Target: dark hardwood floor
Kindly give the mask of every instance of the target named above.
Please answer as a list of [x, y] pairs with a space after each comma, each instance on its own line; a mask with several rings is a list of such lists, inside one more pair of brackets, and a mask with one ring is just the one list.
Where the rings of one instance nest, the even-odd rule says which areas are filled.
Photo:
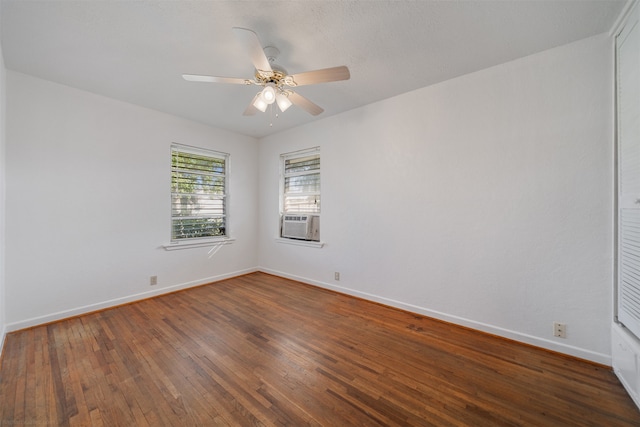
[[432, 426], [640, 426], [640, 414], [610, 369], [394, 309], [261, 273], [252, 274], [7, 335], [0, 371], [0, 425], [141, 426], [281, 426]]

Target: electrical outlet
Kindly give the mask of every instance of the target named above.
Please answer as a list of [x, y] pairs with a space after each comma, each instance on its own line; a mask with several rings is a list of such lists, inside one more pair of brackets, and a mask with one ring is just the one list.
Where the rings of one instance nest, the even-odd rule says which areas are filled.
[[157, 276], [150, 276], [150, 285], [152, 286], [157, 285]]
[[554, 322], [553, 327], [554, 335], [555, 337], [566, 338], [566, 324], [561, 323], [557, 322]]
[[339, 272], [335, 272], [334, 275], [334, 280], [339, 281], [340, 281], [340, 274]]

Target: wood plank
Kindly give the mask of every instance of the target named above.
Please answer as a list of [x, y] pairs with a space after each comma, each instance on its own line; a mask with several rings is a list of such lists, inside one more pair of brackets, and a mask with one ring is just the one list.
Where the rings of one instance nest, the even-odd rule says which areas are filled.
[[6, 335], [0, 369], [0, 425], [192, 425], [321, 426], [350, 425], [555, 426], [559, 425], [640, 426], [640, 413], [609, 368], [417, 315], [262, 273], [251, 274]]

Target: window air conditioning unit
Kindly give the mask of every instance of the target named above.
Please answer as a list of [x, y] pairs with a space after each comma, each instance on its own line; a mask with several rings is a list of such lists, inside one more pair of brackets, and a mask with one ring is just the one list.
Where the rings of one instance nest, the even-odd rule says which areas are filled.
[[284, 214], [282, 221], [282, 230], [281, 237], [314, 241], [319, 241], [319, 216], [315, 215], [301, 214]]

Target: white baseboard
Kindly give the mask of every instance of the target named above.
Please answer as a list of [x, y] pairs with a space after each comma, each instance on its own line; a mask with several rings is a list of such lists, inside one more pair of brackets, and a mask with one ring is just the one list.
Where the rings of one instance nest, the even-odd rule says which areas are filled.
[[3, 325], [0, 331], [0, 355], [4, 354], [3, 353], [5, 341], [7, 330], [6, 325]]
[[219, 275], [166, 287], [151, 291], [135, 294], [98, 303], [61, 311], [5, 325], [5, 329], [3, 332], [3, 338], [5, 333], [11, 332], [36, 326], [80, 315], [105, 309], [161, 295], [226, 279], [258, 271], [257, 267]]
[[546, 349], [609, 366], [613, 365], [611, 355], [599, 353], [577, 347], [559, 343], [542, 338], [448, 314], [364, 292], [279, 271], [261, 267], [256, 267], [179, 284], [155, 290], [131, 295], [106, 301], [7, 324], [2, 329], [0, 339], [0, 352], [4, 346], [4, 340], [7, 333], [64, 319], [145, 299], [246, 274], [259, 271], [290, 279], [364, 299], [470, 328]]
[[484, 323], [437, 311], [368, 293], [290, 274], [283, 272], [261, 267], [256, 270], [282, 277], [364, 299], [382, 304], [462, 326], [545, 349], [569, 355], [608, 366], [612, 365], [611, 355], [595, 352], [585, 349], [556, 342], [542, 338]]

